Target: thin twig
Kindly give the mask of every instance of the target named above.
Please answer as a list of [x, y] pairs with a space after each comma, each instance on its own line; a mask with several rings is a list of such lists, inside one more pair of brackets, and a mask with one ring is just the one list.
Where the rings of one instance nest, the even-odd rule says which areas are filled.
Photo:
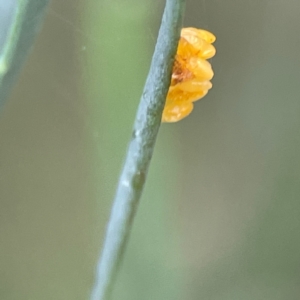
[[124, 166], [119, 181], [110, 218], [107, 229], [102, 254], [98, 262], [95, 283], [91, 297], [91, 300], [108, 300], [115, 281], [128, 239], [139, 200], [141, 196], [159, 128], [166, 97], [169, 88], [174, 57], [176, 52], [182, 23], [185, 0], [167, 0], [151, 65], [139, 106], [135, 121], [132, 137], [129, 146]]

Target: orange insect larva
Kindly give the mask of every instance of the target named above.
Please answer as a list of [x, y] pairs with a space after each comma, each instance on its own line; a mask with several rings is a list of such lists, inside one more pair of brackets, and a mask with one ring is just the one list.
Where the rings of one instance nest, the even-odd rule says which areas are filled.
[[177, 122], [190, 114], [193, 109], [193, 102], [198, 100], [205, 96], [212, 87], [210, 80], [213, 78], [214, 74], [210, 64], [207, 60], [215, 55], [216, 51], [214, 46], [212, 44], [216, 39], [213, 34], [205, 30], [193, 28], [183, 28], [181, 31], [181, 38], [180, 38], [173, 68], [171, 84], [167, 97], [165, 106], [162, 117], [162, 122]]

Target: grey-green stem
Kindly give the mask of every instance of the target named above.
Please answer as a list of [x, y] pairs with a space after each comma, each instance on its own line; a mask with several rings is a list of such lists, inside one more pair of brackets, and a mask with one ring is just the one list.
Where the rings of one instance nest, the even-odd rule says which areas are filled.
[[91, 297], [91, 300], [106, 300], [110, 299], [111, 294], [129, 236], [135, 214], [143, 189], [161, 121], [161, 117], [170, 83], [173, 63], [177, 48], [181, 29], [185, 3], [185, 0], [167, 0], [163, 15], [158, 37], [149, 72], [136, 116], [132, 135], [125, 161], [120, 177], [109, 221], [104, 242], [103, 250], [97, 265], [96, 278]]
[[48, 3], [49, 5], [50, 0], [18, 0], [16, 6], [11, 28], [10, 29], [3, 48], [0, 53], [0, 109], [7, 99], [10, 93], [12, 87], [15, 82], [21, 68], [27, 57], [36, 36], [39, 31]]

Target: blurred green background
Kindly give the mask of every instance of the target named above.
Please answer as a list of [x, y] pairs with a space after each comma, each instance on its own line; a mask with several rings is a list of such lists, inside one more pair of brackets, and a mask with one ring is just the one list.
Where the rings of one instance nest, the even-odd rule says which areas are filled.
[[[184, 25], [207, 29], [217, 36], [217, 56], [211, 60], [215, 71], [214, 87], [204, 99], [196, 103], [193, 114], [179, 123], [162, 125], [143, 197], [139, 209], [113, 299], [132, 300], [199, 300], [259, 300], [300, 299], [300, 117], [300, 62], [299, 57], [300, 3], [292, 0], [225, 0], [188, 0]], [[44, 26], [10, 99], [0, 116], [0, 300], [75, 300], [88, 299], [93, 281], [94, 271], [120, 170], [130, 136], [134, 117], [150, 63], [164, 4], [162, 0], [63, 0], [52, 0]]]

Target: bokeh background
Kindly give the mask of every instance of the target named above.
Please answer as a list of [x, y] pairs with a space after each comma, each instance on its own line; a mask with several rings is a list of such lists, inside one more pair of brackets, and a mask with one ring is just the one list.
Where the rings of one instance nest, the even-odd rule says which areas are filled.
[[[211, 60], [215, 71], [214, 87], [204, 99], [196, 103], [193, 114], [177, 124], [162, 124], [145, 191], [139, 209], [113, 299], [132, 300], [199, 300], [265, 300], [300, 299], [300, 98], [300, 37], [300, 3], [293, 0], [188, 0], [184, 25], [207, 29], [217, 36], [217, 56]], [[52, 0], [45, 23], [15, 88], [0, 117], [0, 298], [4, 300], [81, 300], [89, 298], [96, 264], [118, 177], [131, 133], [131, 128], [151, 59], [164, 4], [162, 0]], [[4, 43], [15, 1], [0, 0], [0, 48]]]

